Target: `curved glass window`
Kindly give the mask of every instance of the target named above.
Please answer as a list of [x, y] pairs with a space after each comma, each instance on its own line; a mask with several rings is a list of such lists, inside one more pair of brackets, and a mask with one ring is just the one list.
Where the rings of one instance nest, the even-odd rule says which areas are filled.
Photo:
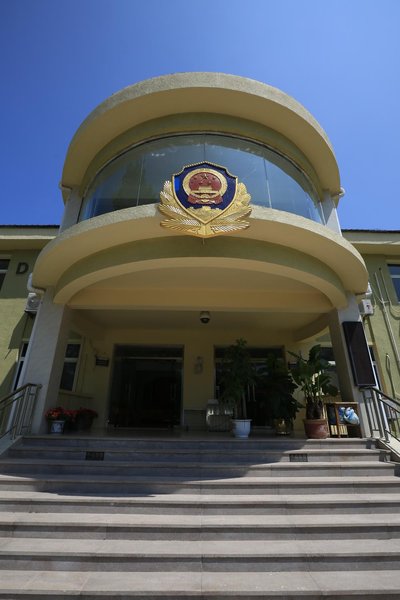
[[186, 165], [206, 161], [226, 167], [241, 182], [245, 183], [253, 204], [294, 213], [321, 223], [322, 221], [320, 207], [316, 194], [304, 173], [291, 162], [279, 154], [259, 144], [243, 139], [215, 134], [190, 134], [167, 137], [147, 142], [130, 149], [107, 164], [95, 178], [88, 190], [83, 203], [80, 220], [84, 220], [109, 212], [131, 207], [159, 202], [159, 196], [165, 182]]

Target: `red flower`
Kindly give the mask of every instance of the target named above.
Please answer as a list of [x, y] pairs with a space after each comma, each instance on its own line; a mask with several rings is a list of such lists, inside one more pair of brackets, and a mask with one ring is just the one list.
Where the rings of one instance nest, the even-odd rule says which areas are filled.
[[57, 408], [52, 408], [48, 410], [45, 414], [45, 418], [48, 420], [66, 420], [65, 411], [62, 407], [55, 407]]

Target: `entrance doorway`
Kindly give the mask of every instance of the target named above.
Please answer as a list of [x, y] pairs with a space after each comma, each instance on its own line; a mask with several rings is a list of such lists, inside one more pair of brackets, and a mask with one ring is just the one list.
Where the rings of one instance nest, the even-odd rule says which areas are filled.
[[109, 423], [116, 427], [147, 428], [160, 428], [171, 427], [180, 423], [182, 384], [183, 347], [155, 347], [118, 345], [115, 349], [109, 418]]

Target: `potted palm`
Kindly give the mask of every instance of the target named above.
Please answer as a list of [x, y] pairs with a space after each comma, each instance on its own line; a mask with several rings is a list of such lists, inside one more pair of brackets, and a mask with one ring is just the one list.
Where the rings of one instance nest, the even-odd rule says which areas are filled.
[[293, 422], [299, 409], [303, 406], [294, 398], [293, 394], [297, 386], [287, 369], [283, 359], [271, 353], [267, 358], [264, 369], [261, 374], [261, 379], [265, 392], [265, 404], [268, 409], [270, 416], [273, 420], [276, 435], [289, 435], [293, 430]]
[[328, 395], [332, 396], [336, 396], [338, 392], [337, 388], [331, 384], [331, 377], [327, 371], [329, 364], [321, 355], [321, 345], [316, 345], [311, 348], [307, 360], [300, 355], [302, 354], [289, 353], [296, 358], [296, 362], [291, 370], [291, 374], [296, 384], [300, 388], [304, 395], [306, 406], [306, 417], [304, 420], [305, 433], [308, 438], [317, 439], [323, 439], [329, 436], [328, 423], [324, 416], [324, 410], [323, 397]]
[[251, 419], [247, 419], [246, 399], [246, 395], [248, 388], [255, 380], [255, 376], [250, 353], [247, 347], [247, 342], [243, 339], [238, 339], [235, 343], [227, 348], [222, 363], [222, 370], [221, 381], [223, 390], [220, 402], [221, 404], [233, 409], [233, 432], [236, 438], [247, 438], [250, 432], [251, 423]]

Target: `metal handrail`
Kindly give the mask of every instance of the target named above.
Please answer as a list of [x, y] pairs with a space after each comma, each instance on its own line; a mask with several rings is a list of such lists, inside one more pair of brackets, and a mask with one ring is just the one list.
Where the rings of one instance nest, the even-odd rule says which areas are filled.
[[38, 384], [27, 383], [1, 399], [0, 400], [0, 439], [9, 434], [11, 439], [15, 439], [16, 437], [25, 433], [30, 433], [34, 408], [39, 391], [42, 386]]
[[392, 437], [400, 443], [400, 402], [384, 393], [380, 389], [373, 387], [366, 387], [361, 390], [364, 398], [364, 402], [366, 409], [368, 421], [372, 437], [378, 437], [390, 444]]

